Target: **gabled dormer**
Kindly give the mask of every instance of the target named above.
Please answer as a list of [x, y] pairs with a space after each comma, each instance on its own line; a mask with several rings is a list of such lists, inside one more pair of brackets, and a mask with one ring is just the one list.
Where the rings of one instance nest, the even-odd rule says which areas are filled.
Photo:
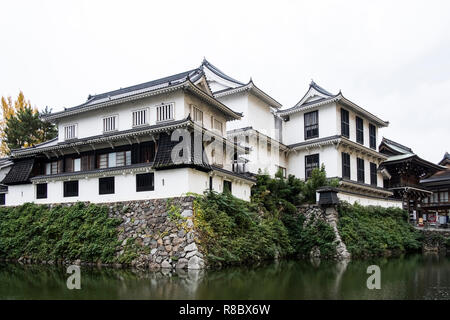
[[293, 107], [300, 107], [305, 104], [307, 104], [313, 102], [317, 102], [331, 98], [336, 96], [318, 85], [312, 80], [311, 82], [308, 90], [301, 100]]

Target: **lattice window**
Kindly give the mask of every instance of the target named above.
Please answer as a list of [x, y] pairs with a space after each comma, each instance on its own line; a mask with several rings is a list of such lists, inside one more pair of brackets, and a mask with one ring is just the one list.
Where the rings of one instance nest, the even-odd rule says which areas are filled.
[[137, 126], [144, 125], [148, 123], [147, 117], [147, 113], [148, 113], [147, 109], [143, 109], [139, 110], [133, 111], [132, 116], [132, 124], [133, 126]]
[[173, 120], [174, 118], [174, 103], [170, 103], [168, 104], [164, 104], [157, 106], [157, 121], [164, 121]]
[[77, 124], [73, 124], [64, 127], [64, 139], [66, 140], [73, 139], [77, 137]]
[[112, 116], [111, 116], [103, 118], [103, 132], [108, 132], [117, 130], [117, 128], [118, 120], [117, 122], [118, 116], [116, 115]]

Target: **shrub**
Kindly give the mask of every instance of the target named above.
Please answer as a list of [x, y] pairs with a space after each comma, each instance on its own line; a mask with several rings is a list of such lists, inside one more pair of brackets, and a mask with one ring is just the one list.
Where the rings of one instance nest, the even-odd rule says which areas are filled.
[[70, 206], [57, 206], [52, 208], [42, 205], [28, 203], [14, 208], [0, 208], [0, 257], [16, 259], [22, 257], [43, 260], [67, 259], [71, 260], [80, 259], [84, 261], [92, 261], [113, 262], [118, 244], [116, 227], [120, 224], [120, 220], [108, 218], [108, 208], [104, 206], [92, 205], [87, 205], [80, 203]]
[[339, 208], [339, 219], [338, 228], [342, 239], [353, 257], [377, 256], [386, 254], [390, 252], [402, 252], [417, 251], [421, 246], [421, 234], [406, 222], [406, 212], [398, 208], [386, 208], [371, 206], [365, 207], [357, 204], [351, 205], [347, 203], [342, 203]]
[[195, 217], [195, 224], [200, 235], [200, 239], [208, 257], [209, 262], [213, 264], [237, 264], [250, 261], [269, 259], [278, 256], [286, 256], [292, 252], [287, 230], [281, 221], [274, 216], [265, 212], [258, 212], [258, 206], [236, 198], [229, 193], [206, 192], [203, 196], [196, 196], [194, 203]]

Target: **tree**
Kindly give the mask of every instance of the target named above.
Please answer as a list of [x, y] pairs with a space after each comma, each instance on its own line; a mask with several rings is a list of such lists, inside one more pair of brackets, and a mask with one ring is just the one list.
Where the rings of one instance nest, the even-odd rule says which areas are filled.
[[36, 108], [32, 108], [30, 101], [25, 100], [23, 93], [21, 91], [14, 103], [10, 97], [6, 98], [2, 97], [1, 101], [2, 111], [2, 119], [0, 122], [0, 136], [1, 138], [0, 153], [6, 155], [10, 153], [10, 150], [22, 147], [28, 147], [48, 140], [57, 136], [57, 132], [56, 127], [52, 124], [41, 120], [41, 115], [50, 113], [51, 111], [47, 106], [41, 114]]

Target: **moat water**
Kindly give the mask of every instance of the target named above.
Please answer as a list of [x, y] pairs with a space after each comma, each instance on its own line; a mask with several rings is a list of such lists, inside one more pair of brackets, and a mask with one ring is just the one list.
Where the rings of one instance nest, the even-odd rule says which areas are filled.
[[[65, 284], [70, 275], [66, 273], [66, 267], [58, 266], [23, 265], [8, 263], [0, 263], [0, 299], [450, 299], [450, 258], [436, 255], [411, 255], [405, 257], [368, 260], [345, 263], [297, 261], [290, 260], [263, 264], [251, 267], [236, 267], [215, 271], [147, 272], [139, 272], [122, 269], [81, 267], [81, 289], [69, 290]], [[381, 273], [381, 289], [368, 289], [366, 284], [369, 275], [366, 268], [371, 265], [379, 265]]]

